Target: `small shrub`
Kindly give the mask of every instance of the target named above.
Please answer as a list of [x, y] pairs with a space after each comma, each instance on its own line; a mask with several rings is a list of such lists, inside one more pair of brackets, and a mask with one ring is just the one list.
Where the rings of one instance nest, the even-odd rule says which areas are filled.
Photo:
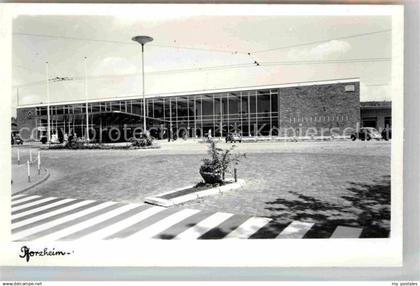
[[224, 149], [217, 147], [215, 141], [210, 141], [209, 146], [208, 154], [210, 155], [210, 159], [206, 158], [202, 160], [202, 164], [199, 171], [205, 182], [211, 184], [218, 183], [222, 183], [225, 178], [225, 173], [231, 173], [233, 165], [237, 165], [242, 157], [246, 157], [246, 154], [237, 153], [233, 153], [233, 149], [237, 146], [233, 145], [228, 149]]
[[129, 141], [131, 142], [132, 146], [137, 147], [144, 147], [151, 146], [153, 142], [153, 138], [148, 136], [144, 136], [140, 138], [132, 137]]

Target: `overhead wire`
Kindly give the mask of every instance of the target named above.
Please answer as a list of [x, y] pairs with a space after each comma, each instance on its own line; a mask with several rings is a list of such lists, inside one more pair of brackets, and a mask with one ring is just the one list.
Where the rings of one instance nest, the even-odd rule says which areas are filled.
[[[315, 60], [293, 61], [260, 62], [255, 58], [255, 53], [261, 53], [310, 45], [327, 42], [333, 40], [346, 39], [383, 33], [391, 31], [391, 29], [384, 29], [386, 30], [381, 30], [344, 36], [303, 43], [292, 45], [263, 50], [259, 50], [251, 52], [247, 52], [232, 50], [209, 49], [193, 47], [163, 45], [149, 44], [156, 47], [184, 49], [214, 52], [220, 52], [234, 54], [244, 54], [248, 55], [252, 63], [248, 63], [227, 65], [204, 67], [179, 69], [150, 72], [147, 74], [160, 74], [183, 73], [197, 71], [209, 71], [242, 68], [248, 68], [256, 66], [262, 66], [264, 71], [271, 73], [266, 69], [264, 67], [283, 65], [322, 64], [343, 63], [355, 63], [372, 62], [389, 61], [391, 58], [376, 58], [354, 59], [330, 60]], [[16, 32], [13, 35], [30, 36], [35, 37], [58, 38], [72, 40], [90, 41], [115, 44], [136, 45], [135, 43], [121, 41], [111, 40], [93, 39], [76, 37], [39, 34]], [[136, 74], [114, 75], [92, 76], [87, 78], [128, 77], [126, 76], [138, 75]], [[14, 86], [16, 87], [29, 86], [44, 82], [42, 81], [19, 85]], [[74, 80], [79, 80], [85, 77], [75, 77]], [[21, 65], [20, 68], [24, 68]]]
[[340, 40], [353, 38], [360, 37], [377, 34], [384, 33], [392, 31], [392, 29], [385, 29], [383, 30], [379, 30], [370, 32], [354, 34], [345, 36], [337, 37], [308, 42], [303, 43], [284, 46], [274, 48], [252, 51], [251, 54], [262, 53], [274, 51], [299, 47], [317, 44], [323, 43], [335, 40]]
[[[263, 62], [260, 63], [259, 67], [266, 67], [286, 65], [291, 65], [314, 64], [314, 65], [321, 64], [330, 64], [355, 63], [378, 62], [383, 62], [390, 61], [392, 58], [362, 58], [358, 59], [351, 59], [329, 60], [322, 60], [318, 61], [314, 60], [294, 61]], [[190, 72], [203, 71], [214, 71], [230, 69], [247, 68], [257, 67], [255, 64], [247, 63], [241, 64], [212, 66], [194, 68], [178, 69], [164, 70], [145, 73], [150, 75], [159, 74], [186, 73]], [[106, 75], [88, 76], [87, 79], [95, 79], [118, 78], [123, 77], [138, 76], [138, 73], [132, 73], [128, 74], [112, 75]], [[46, 81], [39, 81], [15, 86], [13, 87], [20, 87], [34, 85], [43, 83]], [[72, 80], [81, 80], [85, 78], [84, 76], [74, 76]]]
[[[392, 31], [392, 29], [384, 29], [375, 31], [354, 34], [338, 37], [329, 38], [320, 40], [296, 44], [278, 47], [274, 48], [250, 51], [233, 50], [215, 49], [204, 48], [184, 46], [169, 45], [159, 44], [148, 44], [151, 46], [165, 48], [185, 49], [192, 50], [213, 52], [217, 52], [233, 54], [251, 54], [262, 53], [285, 49], [293, 48], [322, 43], [334, 40], [340, 40], [366, 36], [377, 34], [384, 33]], [[21, 36], [38, 37], [73, 40], [98, 42], [114, 44], [135, 45], [137, 44], [133, 42], [113, 40], [98, 39], [77, 37], [71, 36], [53, 35], [32, 33], [14, 32], [13, 35]]]
[[[90, 38], [86, 38], [70, 36], [64, 36], [30, 33], [16, 32], [12, 34], [18, 36], [39, 37], [57, 39], [62, 39], [80, 41], [87, 41], [104, 43], [115, 44], [120, 44], [127, 45], [136, 46], [139, 45], [133, 42], [113, 40], [96, 39]], [[243, 51], [233, 50], [214, 49], [194, 47], [183, 46], [169, 45], [159, 44], [153, 43], [147, 45], [160, 48], [168, 48], [181, 49], [201, 51], [212, 52], [226, 53], [233, 54], [244, 54], [247, 53]]]

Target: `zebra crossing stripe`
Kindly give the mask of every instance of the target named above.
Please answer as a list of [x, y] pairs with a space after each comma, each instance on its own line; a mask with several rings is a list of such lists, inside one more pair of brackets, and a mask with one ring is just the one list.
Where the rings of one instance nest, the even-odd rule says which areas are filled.
[[158, 234], [166, 229], [183, 220], [201, 211], [197, 210], [189, 209], [183, 209], [159, 221], [128, 237], [130, 239], [143, 239], [150, 238]]
[[14, 201], [25, 196], [28, 196], [23, 194], [19, 194], [17, 195], [12, 195], [12, 201]]
[[27, 203], [25, 202], [24, 204], [17, 206], [12, 206], [12, 210], [13, 210], [12, 214], [23, 209], [27, 209], [27, 208], [35, 206], [41, 204], [45, 202], [51, 201], [57, 199], [56, 197], [46, 197], [48, 198], [43, 198], [41, 199], [37, 198], [36, 201], [31, 202]]
[[216, 213], [205, 219], [199, 223], [176, 236], [175, 239], [196, 239], [210, 230], [218, 225], [232, 216], [234, 215], [232, 214], [219, 212], [221, 213]]
[[45, 206], [52, 203], [63, 200], [64, 199], [58, 198], [53, 198], [55, 199], [50, 199], [46, 201], [39, 203], [35, 205], [30, 206], [26, 206], [26, 207], [21, 209], [15, 210], [12, 209], [12, 216], [25, 212], [35, 209], [39, 208], [40, 207]]
[[48, 235], [42, 237], [43, 240], [56, 240], [63, 237], [67, 236], [79, 231], [87, 228], [94, 225], [102, 222], [108, 219], [118, 215], [124, 212], [133, 209], [139, 205], [129, 204], [127, 205], [123, 205], [107, 212], [89, 219], [84, 220], [76, 224], [59, 231], [54, 232]]
[[301, 238], [305, 235], [307, 231], [309, 231], [314, 224], [315, 223], [310, 223], [295, 221], [293, 221], [290, 225], [285, 228], [276, 238], [281, 239], [289, 239], [293, 238], [294, 239]]
[[112, 237], [112, 235], [116, 234], [125, 229], [141, 221], [143, 221], [152, 216], [164, 210], [164, 207], [154, 206], [155, 207], [150, 207], [143, 211], [121, 221], [104, 228], [98, 231], [92, 233], [81, 238], [84, 239], [92, 240], [99, 239], [103, 239], [107, 237]]
[[39, 197], [37, 198], [33, 198], [33, 199], [22, 202], [18, 202], [11, 205], [12, 209], [15, 208], [20, 207], [18, 206], [29, 205], [31, 203], [36, 203], [37, 201], [41, 201], [46, 199], [46, 197]]
[[32, 240], [29, 238], [33, 237], [33, 235], [38, 233], [49, 229], [61, 224], [72, 220], [78, 218], [82, 217], [88, 214], [109, 206], [116, 204], [115, 202], [105, 202], [92, 207], [87, 209], [83, 211], [78, 212], [72, 215], [66, 216], [62, 218], [48, 222], [44, 224], [22, 231], [15, 235], [13, 235], [13, 239], [14, 241], [25, 240]]
[[142, 211], [149, 207], [147, 206], [143, 204], [144, 205], [138, 205], [134, 208], [115, 216], [111, 218], [95, 224], [91, 226], [75, 232], [69, 235], [60, 238], [59, 240], [73, 240], [78, 239], [98, 231], [116, 223], [121, 221]]
[[359, 238], [360, 234], [361, 236], [362, 228], [348, 227], [342, 226], [338, 226], [335, 230], [331, 237], [332, 238]]
[[[24, 212], [20, 213], [16, 215], [12, 215], [12, 223], [15, 219], [27, 216], [31, 214], [37, 213], [37, 212], [48, 209], [55, 206], [65, 204], [65, 203], [70, 201], [74, 201], [76, 199], [64, 199], [66, 200], [57, 201], [53, 203], [37, 208]], [[12, 209], [13, 211], [13, 208]]]
[[31, 203], [45, 199], [44, 197], [37, 197], [39, 198], [34, 198], [30, 200], [27, 200], [23, 202], [17, 202], [11, 205], [12, 208], [17, 208], [17, 207]]
[[50, 218], [54, 218], [55, 215], [63, 213], [69, 210], [71, 210], [88, 204], [95, 201], [88, 200], [90, 201], [82, 201], [78, 203], [62, 208], [59, 209], [55, 211], [45, 213], [41, 215], [34, 216], [28, 219], [24, 220], [14, 223], [12, 223], [12, 228], [13, 226], [15, 230], [16, 229], [26, 225], [34, 225], [35, 222], [41, 222], [45, 219]]
[[223, 222], [207, 232], [200, 236], [198, 239], [221, 239], [231, 232], [243, 223], [249, 218], [248, 216], [238, 215], [234, 215], [229, 218]]
[[248, 238], [271, 221], [272, 220], [268, 218], [252, 217], [228, 234], [225, 238], [229, 239], [234, 238], [242, 239], [246, 239]]
[[115, 203], [113, 204], [105, 207], [95, 211], [73, 219], [69, 221], [63, 222], [59, 224], [44, 230], [32, 234], [24, 239], [25, 240], [33, 240], [40, 239], [44, 241], [44, 237], [60, 231], [64, 229], [68, 228], [72, 226], [83, 222], [92, 218], [103, 214], [113, 210], [121, 206], [121, 204]]
[[12, 198], [12, 201], [14, 204], [23, 202], [28, 201], [35, 198], [39, 198], [41, 197], [37, 195], [33, 195], [31, 196], [26, 196], [22, 198], [18, 198], [17, 200], [13, 200]]
[[[91, 206], [100, 204], [100, 202], [92, 201], [77, 200], [69, 202], [68, 202], [61, 205], [55, 206], [26, 215], [12, 219], [12, 224], [14, 224], [23, 221], [41, 216], [47, 213], [51, 213], [49, 214], [51, 215], [45, 218], [49, 221], [62, 217], [65, 215], [71, 214], [82, 209], [83, 209], [87, 208]], [[78, 208], [73, 210], [73, 209], [67, 207], [71, 207], [72, 205], [76, 206], [80, 206]], [[62, 210], [67, 212], [65, 213], [64, 213], [60, 215], [61, 211]]]
[[163, 239], [172, 239], [182, 232], [191, 227], [197, 224], [201, 221], [213, 214], [214, 213], [205, 212], [201, 211], [187, 218], [165, 230], [164, 232], [160, 233], [154, 237], [152, 238]]
[[[287, 238], [294, 239], [307, 237], [317, 227], [314, 223], [294, 221], [289, 224], [282, 224], [270, 218], [241, 216], [223, 212], [211, 213], [193, 209], [166, 208], [141, 204], [127, 204], [115, 202], [103, 202], [91, 200], [73, 199], [67, 199], [34, 195], [14, 195], [12, 199], [12, 236], [14, 241], [40, 240], [109, 239], [119, 238], [136, 239], [147, 239], [151, 238], [166, 239], [219, 239], [224, 238], [231, 239], [274, 238], [283, 239]], [[324, 238], [357, 238], [361, 236], [363, 229], [355, 227], [338, 226], [334, 229], [329, 229]]]
[[155, 214], [151, 216], [146, 219], [136, 223], [110, 236], [105, 238], [106, 239], [124, 238], [128, 237], [141, 230], [148, 227], [153, 224], [165, 218], [169, 215], [170, 215], [179, 211], [179, 209], [175, 208], [169, 208]]
[[281, 223], [276, 220], [273, 219], [249, 237], [249, 239], [272, 239], [277, 237], [290, 223]]

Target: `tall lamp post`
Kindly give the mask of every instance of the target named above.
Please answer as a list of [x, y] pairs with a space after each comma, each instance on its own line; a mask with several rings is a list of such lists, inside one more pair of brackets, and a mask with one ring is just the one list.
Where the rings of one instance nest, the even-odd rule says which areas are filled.
[[153, 38], [148, 36], [136, 36], [132, 38], [132, 40], [141, 44], [142, 50], [142, 85], [143, 105], [143, 133], [146, 134], [147, 127], [146, 124], [146, 103], [145, 98], [144, 69], [144, 45], [149, 42], [153, 41]]
[[50, 117], [50, 99], [49, 78], [49, 65], [48, 61], [44, 64], [46, 64], [46, 84], [47, 102], [47, 140], [49, 144], [51, 140], [51, 136]]
[[86, 139], [88, 143], [89, 141], [89, 120], [88, 101], [88, 94], [87, 75], [87, 57], [84, 57], [84, 67], [85, 81], [84, 85], [85, 93], [85, 100], [86, 118]]

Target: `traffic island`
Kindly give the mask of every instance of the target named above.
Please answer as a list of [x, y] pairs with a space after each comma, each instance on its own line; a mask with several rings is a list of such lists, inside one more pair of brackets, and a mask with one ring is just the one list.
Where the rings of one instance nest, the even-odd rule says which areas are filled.
[[202, 182], [197, 184], [166, 192], [156, 195], [157, 196], [146, 197], [144, 201], [146, 203], [167, 207], [177, 205], [186, 202], [209, 196], [220, 194], [240, 188], [245, 185], [245, 181], [239, 178], [235, 183], [234, 179], [227, 179], [223, 184], [214, 186], [216, 185], [207, 184]]
[[54, 144], [44, 145], [39, 148], [42, 150], [126, 150], [147, 149], [158, 149], [161, 147], [159, 144], [153, 143], [152, 145], [146, 146], [133, 145], [132, 143], [128, 142], [122, 142], [120, 143], [89, 143], [73, 144], [72, 146], [68, 146], [64, 144]]
[[33, 188], [46, 181], [50, 176], [50, 171], [46, 168], [41, 168], [39, 173], [34, 165], [30, 165], [31, 174], [30, 179], [28, 179], [27, 170], [25, 166], [18, 166], [14, 165], [12, 168], [12, 194], [15, 195], [20, 194], [29, 190]]

